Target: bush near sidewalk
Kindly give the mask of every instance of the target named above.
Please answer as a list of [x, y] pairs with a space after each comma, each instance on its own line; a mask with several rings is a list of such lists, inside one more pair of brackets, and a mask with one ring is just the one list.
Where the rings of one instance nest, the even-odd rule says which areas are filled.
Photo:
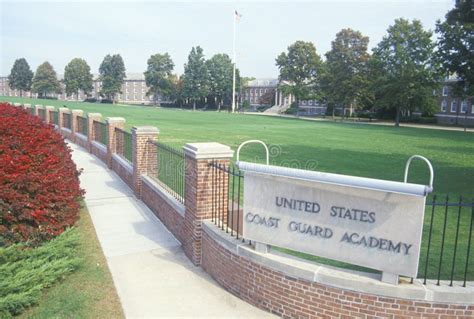
[[68, 229], [59, 236], [48, 242], [35, 248], [29, 248], [23, 243], [12, 245], [6, 248], [0, 248], [0, 318], [9, 318], [13, 315], [17, 315], [22, 312], [28, 307], [38, 302], [44, 288], [49, 287], [55, 282], [76, 269], [79, 265], [81, 261], [76, 252], [79, 241], [77, 230]]
[[12, 106], [6, 103], [0, 103], [0, 247], [24, 241], [33, 246], [60, 234], [77, 221], [80, 206], [79, 201], [83, 193], [79, 185], [79, 173], [71, 157], [71, 152], [59, 134], [55, 132], [52, 126], [44, 123], [40, 118], [33, 116], [24, 110]]

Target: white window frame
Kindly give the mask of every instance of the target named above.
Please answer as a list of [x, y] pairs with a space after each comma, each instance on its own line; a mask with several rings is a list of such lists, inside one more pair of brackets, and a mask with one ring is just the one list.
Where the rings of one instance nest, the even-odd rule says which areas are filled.
[[445, 100], [444, 99], [441, 103], [441, 108], [440, 108], [442, 112], [446, 112], [447, 110], [447, 101]]
[[462, 102], [461, 100], [461, 105], [460, 112], [463, 113], [467, 113], [467, 100], [463, 100]]
[[442, 96], [448, 96], [448, 94], [449, 90], [447, 86], [443, 86], [442, 91]]
[[457, 101], [455, 100], [454, 99], [451, 103], [451, 107], [450, 109], [451, 113], [456, 113], [457, 111]]

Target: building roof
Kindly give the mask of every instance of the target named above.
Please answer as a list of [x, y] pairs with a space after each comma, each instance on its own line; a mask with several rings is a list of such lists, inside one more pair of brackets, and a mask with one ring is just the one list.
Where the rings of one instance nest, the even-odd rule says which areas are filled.
[[278, 79], [254, 79], [256, 80], [249, 81], [248, 86], [251, 87], [276, 87], [278, 84]]

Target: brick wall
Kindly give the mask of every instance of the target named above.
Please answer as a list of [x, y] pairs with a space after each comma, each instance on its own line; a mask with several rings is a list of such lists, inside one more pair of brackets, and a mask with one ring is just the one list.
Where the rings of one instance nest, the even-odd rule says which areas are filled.
[[113, 156], [111, 161], [112, 165], [112, 170], [114, 170], [119, 176], [129, 187], [133, 189], [133, 170], [131, 171], [124, 167], [124, 165], [114, 156]]
[[142, 183], [141, 194], [142, 200], [153, 212], [167, 228], [181, 243], [184, 241], [182, 229], [183, 231], [183, 226], [184, 218], [169, 204], [146, 183]]
[[215, 241], [207, 232], [203, 232], [202, 241], [202, 267], [207, 272], [228, 291], [242, 299], [260, 308], [285, 318], [408, 318], [412, 317], [441, 318], [474, 318], [474, 305], [464, 305], [437, 303], [384, 297], [335, 288], [317, 283], [290, 277], [282, 273], [270, 269], [231, 252]]

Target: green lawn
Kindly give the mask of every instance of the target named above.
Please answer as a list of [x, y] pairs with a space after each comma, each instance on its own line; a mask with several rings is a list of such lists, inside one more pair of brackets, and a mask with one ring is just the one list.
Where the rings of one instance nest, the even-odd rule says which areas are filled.
[[[181, 110], [138, 106], [113, 105], [47, 100], [36, 100], [5, 97], [0, 97], [0, 100], [58, 106], [66, 106], [72, 109], [81, 109], [87, 112], [100, 112], [104, 117], [113, 116], [120, 116], [127, 119], [127, 129], [133, 126], [150, 125], [160, 128], [160, 141], [176, 146], [181, 146], [188, 142], [219, 142], [229, 145], [235, 150], [241, 142], [250, 139], [261, 139], [270, 146], [272, 164], [343, 174], [402, 181], [406, 160], [413, 154], [423, 155], [431, 161], [435, 171], [434, 192], [438, 194], [449, 194], [452, 202], [456, 202], [463, 193], [471, 200], [474, 193], [474, 134], [465, 132], [358, 124], [306, 121], [296, 119], [268, 117], [264, 116]], [[436, 208], [427, 274], [432, 278], [437, 277], [442, 239], [444, 216], [443, 207]], [[449, 278], [454, 257], [454, 246], [457, 217], [457, 210], [451, 208], [448, 213], [444, 252], [441, 268], [441, 278]], [[464, 272], [468, 233], [471, 211], [465, 207], [462, 211], [460, 222], [461, 228], [456, 256], [455, 279], [462, 279]], [[428, 170], [423, 162], [413, 162], [408, 181], [424, 184], [428, 182], [429, 176]], [[245, 147], [240, 157], [245, 160], [262, 162], [265, 154], [259, 145]], [[420, 262], [419, 275], [424, 275], [430, 214], [427, 208], [425, 216], [425, 224]], [[468, 279], [474, 279], [473, 243], [471, 250]]]
[[45, 291], [39, 300], [37, 305], [29, 309], [20, 315], [20, 318], [33, 318], [37, 319], [62, 318], [122, 318], [124, 317], [118, 296], [115, 289], [106, 261], [97, 238], [95, 232], [90, 216], [86, 209], [81, 210], [81, 217], [75, 229], [78, 239], [77, 247], [75, 247], [75, 256], [82, 259], [77, 270], [67, 276], [60, 282]]
[[[181, 110], [136, 106], [113, 105], [47, 100], [34, 100], [26, 98], [0, 97], [0, 100], [57, 106], [66, 106], [72, 109], [81, 109], [87, 112], [100, 112], [104, 117], [119, 116], [126, 118], [127, 129], [133, 126], [150, 125], [160, 128], [160, 141], [177, 146], [181, 146], [188, 142], [216, 141], [229, 145], [235, 150], [240, 143], [249, 139], [261, 139], [270, 146], [274, 153], [270, 162], [279, 165], [306, 168], [328, 172], [402, 181], [405, 163], [409, 156], [416, 154], [425, 156], [431, 160], [435, 171], [435, 193], [464, 194], [471, 195], [474, 191], [474, 134], [455, 131], [448, 131], [411, 128], [398, 128], [372, 125], [306, 121], [295, 119], [264, 117], [264, 116]], [[414, 162], [409, 177], [410, 182], [428, 183], [428, 171], [423, 163]], [[263, 161], [263, 151], [258, 145], [246, 147], [242, 152], [242, 159]]]

